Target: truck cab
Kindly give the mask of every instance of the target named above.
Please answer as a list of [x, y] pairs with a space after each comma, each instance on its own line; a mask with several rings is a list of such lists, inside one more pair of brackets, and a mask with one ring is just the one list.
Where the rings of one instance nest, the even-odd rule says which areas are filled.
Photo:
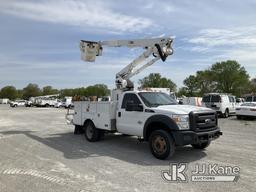
[[84, 133], [87, 140], [91, 142], [94, 141], [99, 141], [106, 132], [117, 132], [128, 135], [139, 137], [141, 140], [148, 141], [152, 154], [159, 159], [164, 159], [173, 155], [177, 146], [182, 146], [191, 144], [195, 149], [203, 149], [209, 146], [210, 142], [218, 137], [222, 134], [218, 126], [218, 121], [216, 111], [206, 108], [187, 105], [179, 105], [175, 100], [165, 93], [161, 92], [143, 91], [124, 91], [126, 92], [113, 93], [111, 101], [89, 102], [91, 101], [74, 101], [74, 108], [75, 111], [72, 123], [75, 125], [75, 133]]

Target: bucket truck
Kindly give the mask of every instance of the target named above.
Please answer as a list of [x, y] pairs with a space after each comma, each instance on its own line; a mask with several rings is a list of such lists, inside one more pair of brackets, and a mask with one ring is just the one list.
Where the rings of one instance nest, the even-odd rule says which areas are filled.
[[75, 127], [74, 133], [77, 134], [83, 133], [89, 142], [93, 142], [98, 141], [103, 138], [105, 132], [109, 132], [113, 133], [117, 132], [128, 135], [135, 136], [144, 141], [148, 141], [151, 152], [157, 159], [165, 159], [173, 155], [177, 146], [191, 145], [197, 149], [203, 149], [209, 146], [210, 142], [223, 134], [218, 126], [217, 115], [215, 111], [207, 108], [185, 105], [180, 105], [166, 93], [147, 90], [135, 90], [131, 78], [160, 59], [164, 62], [173, 52], [172, 45], [173, 39], [169, 37], [167, 38], [141, 39], [129, 40], [100, 41], [98, 42], [82, 40], [80, 42], [81, 59], [88, 62], [94, 62], [97, 56], [101, 56], [103, 51], [104, 46], [114, 47], [143, 48], [144, 52], [122, 70], [116, 74], [116, 80], [115, 78], [116, 88], [111, 92], [111, 101], [74, 101], [74, 114], [68, 113], [66, 117]]

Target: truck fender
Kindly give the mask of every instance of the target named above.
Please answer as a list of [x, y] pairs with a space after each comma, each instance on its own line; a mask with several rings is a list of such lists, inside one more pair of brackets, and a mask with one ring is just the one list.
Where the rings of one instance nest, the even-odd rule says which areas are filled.
[[[144, 125], [143, 132], [143, 136], [145, 140], [148, 140], [149, 136], [149, 133], [153, 130], [151, 129], [156, 129], [150, 125], [156, 124], [160, 124], [165, 127], [163, 128], [166, 129], [168, 130], [166, 131], [175, 131], [179, 130], [179, 128], [175, 122], [169, 117], [165, 115], [154, 115], [150, 117], [149, 117], [146, 121]], [[164, 127], [160, 127], [162, 128]]]
[[86, 126], [87, 124], [87, 123], [91, 122], [95, 125], [92, 119], [86, 119], [84, 122], [83, 126]]

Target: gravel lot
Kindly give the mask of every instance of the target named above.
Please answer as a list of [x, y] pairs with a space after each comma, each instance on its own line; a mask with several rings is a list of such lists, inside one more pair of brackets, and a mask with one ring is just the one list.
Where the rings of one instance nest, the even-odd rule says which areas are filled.
[[[172, 159], [163, 161], [155, 159], [151, 154], [148, 147], [148, 143], [139, 143], [135, 137], [127, 137], [120, 135], [114, 135], [108, 134], [103, 141], [95, 143], [90, 143], [85, 140], [83, 135], [73, 135], [73, 126], [67, 125], [64, 116], [67, 111], [63, 109], [45, 108], [11, 108], [6, 105], [0, 105], [0, 191], [3, 192], [31, 191], [35, 192], [56, 191], [75, 191], [79, 192], [96, 191], [194, 191], [254, 191], [256, 187], [255, 180], [256, 182], [256, 120], [244, 120], [238, 121], [234, 116], [227, 119], [219, 119], [219, 123], [224, 135], [219, 139], [212, 143], [210, 147], [203, 151], [196, 150], [189, 146], [178, 148], [176, 154]], [[240, 179], [236, 182], [201, 182], [175, 183], [168, 183], [161, 178], [161, 171], [169, 169], [170, 162], [187, 162], [189, 166], [188, 170], [192, 170], [195, 164], [208, 163], [215, 163], [219, 165], [240, 166]]]

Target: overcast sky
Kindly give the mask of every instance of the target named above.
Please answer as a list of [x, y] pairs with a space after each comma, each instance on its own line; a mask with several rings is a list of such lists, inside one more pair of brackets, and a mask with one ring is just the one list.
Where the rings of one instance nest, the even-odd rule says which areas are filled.
[[0, 88], [6, 85], [13, 85], [20, 89], [31, 82], [39, 84], [40, 86], [51, 85], [57, 88], [77, 87], [100, 83], [105, 83], [110, 87], [114, 87], [115, 74], [135, 58], [141, 50], [110, 48], [105, 48], [103, 52], [104, 56], [97, 58], [96, 63], [87, 63], [80, 60], [79, 39], [100, 40], [146, 38], [162, 36], [174, 36], [174, 55], [168, 58], [166, 62], [159, 61], [132, 79], [137, 83], [139, 79], [154, 71], [171, 79], [180, 87], [183, 81], [188, 75], [193, 74], [198, 70], [206, 69], [212, 64], [219, 61], [230, 59], [236, 60], [247, 70], [251, 77], [256, 77], [256, 0], [168, 0], [158, 1], [150, 0], [126, 1], [116, 0], [110, 1], [63, 0], [0, 0]]

